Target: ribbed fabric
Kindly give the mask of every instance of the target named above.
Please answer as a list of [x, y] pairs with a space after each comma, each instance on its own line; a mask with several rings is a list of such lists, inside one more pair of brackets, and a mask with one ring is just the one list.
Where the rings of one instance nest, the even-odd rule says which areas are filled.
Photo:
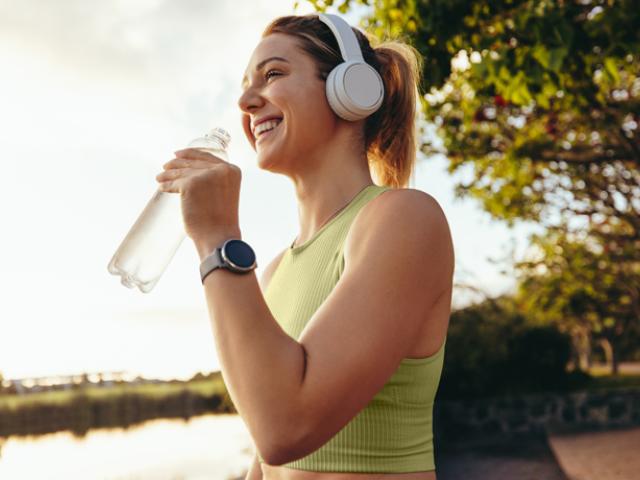
[[[444, 342], [439, 351], [430, 357], [418, 358], [404, 358], [391, 378], [366, 407], [361, 411], [339, 432], [319, 449], [302, 458], [283, 465], [293, 469], [324, 472], [398, 473], [435, 470], [433, 449], [432, 416], [433, 405], [443, 365]], [[391, 187], [370, 185], [357, 194], [345, 208], [328, 222], [305, 243], [287, 250], [276, 269], [265, 292], [265, 299], [272, 313], [280, 325], [291, 337], [298, 339], [307, 323], [337, 283], [344, 269], [343, 251], [346, 235], [356, 215], [365, 204]], [[258, 455], [261, 464], [263, 459]]]

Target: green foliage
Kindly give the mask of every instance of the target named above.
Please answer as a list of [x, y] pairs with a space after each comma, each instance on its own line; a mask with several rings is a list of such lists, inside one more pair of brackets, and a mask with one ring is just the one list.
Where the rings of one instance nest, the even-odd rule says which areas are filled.
[[510, 385], [518, 384], [525, 388], [548, 388], [557, 389], [561, 388], [566, 378], [566, 368], [571, 352], [570, 337], [553, 327], [548, 326], [544, 327], [534, 327], [518, 334], [509, 340], [509, 367]]
[[[454, 184], [455, 196], [475, 198], [489, 214], [511, 226], [520, 221], [536, 222], [547, 229], [548, 242], [535, 268], [553, 272], [543, 276], [531, 271], [522, 276], [528, 316], [544, 322], [553, 316], [565, 332], [591, 337], [606, 336], [612, 339], [614, 351], [624, 348], [625, 332], [640, 331], [640, 70], [640, 12], [637, 0], [340, 0], [308, 0], [320, 11], [335, 4], [344, 12], [356, 5], [369, 5], [369, 15], [360, 22], [360, 27], [383, 38], [398, 38], [412, 44], [424, 57], [421, 93], [423, 119], [436, 126], [440, 143], [423, 136], [420, 149], [426, 158], [438, 152], [447, 156], [449, 173], [465, 172]], [[587, 253], [587, 249], [567, 244], [563, 255], [554, 252], [562, 231], [582, 233], [581, 243], [595, 245], [599, 253]]]
[[568, 388], [571, 376], [566, 369], [570, 351], [570, 338], [551, 326], [541, 327], [533, 324], [518, 312], [514, 302], [506, 296], [495, 300], [489, 300], [457, 311], [452, 314], [447, 340], [447, 345], [443, 373], [438, 395], [441, 398], [459, 398], [485, 396], [497, 396], [507, 393], [558, 391]]
[[514, 333], [517, 323], [522, 323], [522, 319], [515, 315], [506, 314], [503, 308], [493, 302], [485, 302], [452, 313], [448, 332], [444, 366], [438, 396], [445, 398], [453, 398], [480, 395], [490, 395], [497, 390], [501, 380], [502, 369], [507, 361], [507, 341]]
[[[636, 233], [640, 230], [640, 189], [629, 189], [629, 183], [638, 186], [640, 155], [639, 127], [640, 95], [640, 28], [640, 9], [632, 0], [568, 2], [557, 0], [540, 1], [434, 0], [344, 0], [335, 4], [343, 10], [355, 5], [370, 5], [371, 15], [361, 21], [361, 27], [383, 37], [397, 37], [412, 43], [424, 56], [423, 109], [426, 120], [435, 124], [444, 142], [442, 151], [424, 137], [421, 149], [425, 154], [444, 153], [449, 157], [451, 174], [467, 165], [473, 169], [473, 178], [468, 183], [458, 182], [456, 195], [476, 197], [490, 214], [509, 223], [524, 219], [543, 222], [550, 218], [549, 209], [566, 208], [582, 215], [597, 212], [610, 215], [598, 202], [600, 193], [607, 187], [620, 193], [627, 201], [616, 206], [613, 214], [628, 221]], [[331, 0], [308, 0], [316, 9], [323, 11], [335, 3]], [[632, 211], [637, 219], [622, 216], [624, 211]], [[577, 208], [583, 200], [591, 209]]]
[[[595, 338], [606, 338], [614, 348], [614, 363], [612, 367], [616, 373], [618, 352], [630, 335], [637, 338], [640, 307], [638, 300], [640, 293], [640, 252], [629, 248], [629, 242], [604, 241], [594, 232], [577, 235], [558, 229], [552, 229], [544, 236], [532, 236], [532, 245], [538, 253], [534, 258], [516, 263], [519, 291], [517, 297], [522, 309], [531, 312], [537, 312], [567, 332], [587, 332]], [[608, 231], [604, 238], [610, 238], [614, 231]]]

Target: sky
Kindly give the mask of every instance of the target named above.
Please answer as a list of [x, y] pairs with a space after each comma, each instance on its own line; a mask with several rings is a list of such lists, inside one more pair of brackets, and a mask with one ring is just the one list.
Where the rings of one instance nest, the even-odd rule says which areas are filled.
[[[106, 270], [110, 258], [156, 189], [155, 176], [172, 153], [211, 128], [221, 126], [230, 132], [229, 160], [243, 170], [240, 204], [240, 224], [244, 239], [254, 247], [258, 261], [257, 275], [299, 232], [295, 192], [289, 178], [260, 170], [240, 124], [240, 81], [265, 26], [277, 16], [312, 12], [312, 7], [303, 2], [295, 12], [292, 0], [251, 0], [240, 9], [234, 0], [58, 0], [0, 0], [0, 141], [3, 184], [0, 193], [2, 232], [0, 239], [0, 371], [6, 379], [104, 371], [125, 371], [156, 378], [187, 378], [199, 371], [218, 371], [219, 367], [199, 273], [199, 258], [191, 240], [186, 238], [156, 287], [148, 295], [125, 287]], [[422, 190], [436, 198], [447, 216], [456, 254], [454, 283], [470, 285], [492, 296], [511, 290], [514, 281], [490, 260], [503, 258], [513, 249], [520, 256], [535, 225], [521, 225], [511, 229], [489, 217], [473, 200], [454, 199], [453, 186], [457, 178], [445, 172], [446, 158], [420, 156], [410, 187]], [[467, 289], [455, 288], [454, 308], [474, 300]], [[343, 17], [355, 27], [369, 7], [363, 6]]]

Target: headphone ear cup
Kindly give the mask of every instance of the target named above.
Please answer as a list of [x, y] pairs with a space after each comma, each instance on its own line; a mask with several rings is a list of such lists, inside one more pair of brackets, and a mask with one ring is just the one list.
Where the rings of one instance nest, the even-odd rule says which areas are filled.
[[344, 119], [352, 121], [354, 119], [350, 113], [340, 102], [336, 88], [337, 78], [339, 71], [344, 64], [341, 64], [332, 69], [327, 78], [326, 83], [326, 95], [328, 102], [335, 114]]
[[327, 99], [331, 107], [338, 116], [349, 121], [356, 121], [367, 117], [375, 112], [381, 106], [384, 95], [384, 85], [378, 73], [368, 64], [361, 62], [343, 62], [334, 68], [330, 73], [327, 79], [326, 88]]

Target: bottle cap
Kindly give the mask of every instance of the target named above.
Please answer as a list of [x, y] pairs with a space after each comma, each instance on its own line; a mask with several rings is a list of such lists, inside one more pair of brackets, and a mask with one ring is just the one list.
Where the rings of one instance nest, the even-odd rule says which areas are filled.
[[224, 129], [220, 127], [215, 127], [208, 132], [204, 137], [213, 137], [219, 139], [223, 144], [226, 149], [231, 139], [230, 134]]

